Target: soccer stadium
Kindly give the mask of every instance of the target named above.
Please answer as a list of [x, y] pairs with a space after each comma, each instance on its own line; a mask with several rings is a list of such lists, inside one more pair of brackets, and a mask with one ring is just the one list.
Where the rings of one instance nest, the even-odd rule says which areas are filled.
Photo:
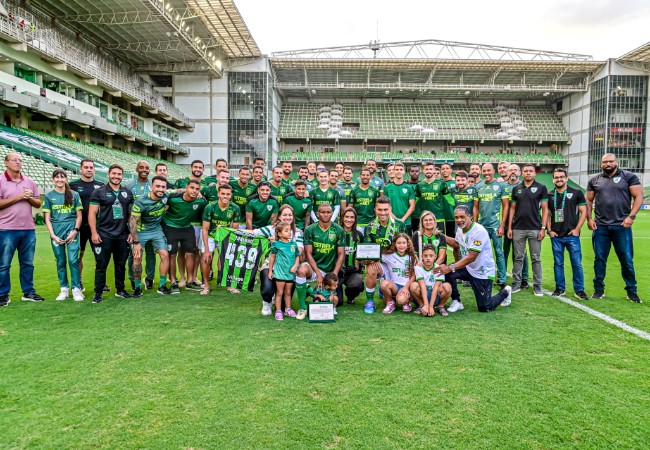
[[[523, 293], [508, 307], [484, 316], [472, 305], [448, 318], [417, 319], [403, 314], [366, 316], [358, 304], [342, 307], [335, 324], [277, 323], [259, 315], [259, 289], [234, 296], [218, 286], [206, 300], [190, 293], [170, 298], [147, 293], [142, 299], [80, 303], [47, 301], [39, 305], [16, 302], [0, 311], [0, 410], [1, 448], [647, 448], [650, 443], [650, 388], [648, 384], [650, 316], [647, 306], [627, 303], [619, 264], [612, 251], [607, 282], [613, 296], [586, 304]], [[391, 42], [262, 53], [233, 0], [0, 0], [0, 157], [17, 151], [23, 159], [22, 173], [37, 182], [41, 196], [54, 188], [52, 172], [60, 167], [71, 181], [79, 177], [81, 160], [94, 159], [97, 180], [106, 183], [111, 164], [124, 166], [124, 182], [136, 180], [138, 161], [167, 164], [170, 182], [189, 176], [192, 161], [205, 163], [205, 176], [216, 175], [216, 160], [225, 159], [232, 178], [258, 158], [265, 159], [265, 177], [281, 162], [292, 162], [294, 171], [311, 161], [332, 168], [337, 161], [353, 168], [355, 180], [368, 160], [377, 161], [377, 175], [387, 180], [386, 166], [401, 160], [408, 167], [429, 162], [450, 164], [455, 171], [486, 163], [534, 164], [537, 181], [553, 189], [553, 169], [566, 168], [570, 185], [584, 191], [607, 153], [615, 155], [621, 168], [636, 173], [644, 188], [644, 209], [650, 209], [650, 145], [647, 140], [650, 79], [650, 43], [603, 61], [583, 54], [438, 40]], [[58, 288], [47, 230], [37, 226], [37, 249], [34, 259], [36, 288], [49, 301]], [[639, 295], [648, 297], [650, 216], [642, 210], [634, 230]], [[581, 236], [587, 285], [594, 274], [590, 233], [586, 226]], [[552, 291], [553, 268], [550, 242], [543, 242], [544, 288]], [[86, 254], [83, 281], [92, 286], [94, 261]], [[20, 286], [17, 258], [10, 271], [14, 291]]]

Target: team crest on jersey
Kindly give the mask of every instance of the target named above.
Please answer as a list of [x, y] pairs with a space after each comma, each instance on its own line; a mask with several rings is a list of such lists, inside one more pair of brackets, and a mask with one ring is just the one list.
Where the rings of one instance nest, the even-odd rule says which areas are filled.
[[336, 239], [336, 233], [334, 232], [330, 232], [328, 235], [330, 240], [332, 240]]
[[332, 199], [333, 196], [332, 193], [328, 193], [327, 196], [328, 199]]
[[573, 193], [567, 193], [566, 195], [568, 199], [571, 199], [573, 197]]
[[197, 210], [199, 205], [197, 204], [195, 204], [191, 207], [193, 207], [193, 210]]
[[537, 187], [532, 187], [531, 190], [532, 193], [536, 193], [537, 191]]
[[307, 208], [307, 204], [303, 204], [302, 206], [304, 210], [305, 209]]
[[440, 241], [441, 240], [437, 239], [433, 241], [433, 243], [436, 248], [439, 247], [440, 243]]
[[124, 198], [128, 197], [127, 196], [127, 193], [125, 192], [121, 192], [121, 196]]
[[168, 199], [165, 197], [164, 196], [161, 200], [162, 203], [165, 204], [166, 204]]
[[407, 193], [407, 189], [405, 188], [403, 188], [402, 191], [405, 195]]
[[270, 211], [272, 210], [272, 205], [267, 205], [267, 210]]
[[621, 177], [619, 176], [613, 178], [614, 183], [619, 183], [621, 179]]
[[494, 191], [497, 191], [499, 187], [498, 185], [494, 185], [493, 188]]
[[473, 241], [473, 245], [476, 246], [480, 246], [482, 245], [482, 241], [478, 240], [474, 240], [476, 241]]
[[226, 215], [228, 219], [232, 218], [233, 214], [232, 211], [228, 211]]
[[[102, 186], [99, 185], [94, 185], [94, 189], [98, 189]], [[80, 192], [82, 189], [83, 188], [79, 188]]]

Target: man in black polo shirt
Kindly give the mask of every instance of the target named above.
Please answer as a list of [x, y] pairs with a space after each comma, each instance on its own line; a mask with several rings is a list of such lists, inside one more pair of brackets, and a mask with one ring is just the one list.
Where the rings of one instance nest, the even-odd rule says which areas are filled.
[[109, 167], [108, 175], [109, 181], [107, 185], [95, 190], [90, 197], [88, 220], [91, 232], [91, 243], [96, 256], [95, 287], [95, 294], [92, 303], [101, 303], [102, 295], [106, 281], [106, 271], [112, 255], [113, 259], [116, 292], [115, 297], [129, 298], [133, 296], [125, 291], [125, 267], [133, 237], [129, 232], [128, 225], [130, 212], [134, 199], [130, 190], [120, 185], [123, 178], [123, 168], [115, 163]]
[[[512, 275], [513, 281], [512, 292], [518, 292], [521, 288], [521, 282], [523, 263], [526, 252], [526, 243], [528, 243], [529, 252], [531, 257], [533, 273], [534, 292], [535, 296], [543, 296], [542, 286], [541, 243], [545, 235], [546, 225], [548, 221], [548, 191], [544, 185], [535, 181], [535, 166], [531, 164], [525, 164], [522, 171], [524, 180], [512, 189], [509, 217], [508, 237], [512, 239], [515, 259]], [[540, 207], [543, 215], [540, 217]]]
[[582, 191], [567, 186], [568, 179], [567, 172], [564, 168], [556, 168], [553, 173], [553, 180], [555, 187], [549, 194], [548, 208], [549, 212], [549, 221], [547, 225], [551, 240], [554, 259], [554, 275], [556, 286], [553, 296], [560, 296], [565, 293], [566, 287], [564, 268], [564, 249], [568, 251], [571, 264], [573, 285], [575, 296], [581, 300], [589, 299], [584, 291], [584, 274], [582, 264], [582, 258], [580, 238], [580, 231], [586, 219], [587, 210], [585, 197]]
[[[79, 273], [80, 279], [82, 279], [83, 263], [83, 258], [87, 242], [91, 239], [91, 233], [88, 221], [88, 214], [91, 194], [97, 189], [105, 185], [94, 179], [95, 171], [94, 161], [90, 159], [83, 159], [80, 164], [80, 178], [71, 182], [70, 185], [71, 190], [76, 191], [79, 195], [83, 206], [82, 215], [82, 221], [79, 234], [80, 240], [79, 267]], [[82, 290], [85, 290], [82, 281]]]
[[[601, 162], [603, 173], [596, 175], [589, 181], [586, 193], [588, 225], [593, 232], [592, 239], [595, 254], [594, 269], [595, 274], [594, 283], [595, 291], [591, 298], [599, 299], [604, 297], [605, 280], [607, 260], [612, 244], [621, 265], [622, 275], [626, 285], [627, 297], [631, 302], [642, 303], [638, 296], [633, 259], [632, 225], [643, 202], [643, 188], [637, 176], [630, 172], [619, 169], [615, 154], [608, 153], [603, 156]], [[596, 210], [595, 221], [592, 217], [592, 209]], [[633, 198], [634, 202], [630, 207]]]

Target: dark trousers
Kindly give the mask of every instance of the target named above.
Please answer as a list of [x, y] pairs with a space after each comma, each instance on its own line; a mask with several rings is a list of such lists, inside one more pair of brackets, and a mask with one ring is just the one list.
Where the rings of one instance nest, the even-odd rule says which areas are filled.
[[450, 220], [448, 220], [444, 222], [444, 229], [445, 235], [451, 237], [455, 237], [456, 231], [456, 225], [454, 220], [448, 221]]
[[[345, 296], [348, 301], [356, 299], [364, 290], [364, 282], [358, 270], [344, 270], [339, 273], [339, 287], [337, 289], [337, 296], [339, 293], [339, 288], [342, 290], [343, 284], [345, 287]], [[339, 297], [339, 304], [342, 304], [343, 299], [341, 294]]]
[[412, 215], [411, 220], [411, 228], [412, 232], [419, 231], [420, 219], [419, 217], [413, 217]]
[[452, 273], [446, 275], [446, 281], [450, 283], [452, 291], [451, 296], [452, 300], [460, 300], [460, 294], [457, 287], [457, 280], [462, 280], [469, 281], [476, 299], [478, 310], [480, 312], [488, 312], [495, 309], [507, 298], [507, 294], [505, 290], [501, 290], [500, 292], [493, 296], [492, 295], [493, 280], [489, 279], [479, 279], [472, 276], [465, 268], [461, 268]]
[[604, 291], [605, 287], [604, 280], [606, 276], [607, 260], [611, 249], [612, 243], [621, 266], [622, 276], [626, 286], [625, 288], [628, 293], [637, 293], [637, 287], [633, 258], [632, 229], [623, 227], [622, 225], [602, 225], [598, 224], [597, 230], [593, 231], [592, 240], [595, 258], [594, 263], [594, 270], [595, 274], [594, 283], [594, 289], [597, 291]]
[[113, 259], [115, 283], [116, 291], [123, 291], [125, 288], [126, 262], [131, 249], [126, 238], [112, 238], [100, 235], [102, 241], [99, 245], [91, 244], [96, 257], [95, 284], [95, 293], [101, 295], [106, 284], [106, 272], [112, 256]]

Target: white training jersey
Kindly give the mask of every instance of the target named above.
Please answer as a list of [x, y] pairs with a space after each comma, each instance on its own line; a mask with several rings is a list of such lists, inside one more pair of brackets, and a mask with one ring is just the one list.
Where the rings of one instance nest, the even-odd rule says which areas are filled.
[[399, 256], [396, 252], [391, 254], [382, 255], [382, 263], [386, 279], [391, 281], [396, 284], [403, 286], [408, 283], [410, 276], [407, 276], [407, 272], [410, 262], [410, 255]]
[[477, 252], [478, 256], [474, 262], [465, 267], [473, 277], [479, 279], [494, 279], [495, 275], [495, 264], [493, 256], [491, 242], [488, 233], [484, 227], [478, 223], [474, 222], [468, 231], [464, 233], [461, 227], [457, 229], [455, 238], [460, 247], [460, 255], [461, 259], [467, 255], [471, 251]]
[[[444, 282], [446, 277], [442, 274], [434, 274], [433, 270], [427, 270], [422, 266], [415, 266], [415, 277], [416, 281], [424, 280], [427, 289], [433, 289], [435, 282], [440, 281]], [[434, 263], [434, 268], [438, 268], [438, 265]]]

